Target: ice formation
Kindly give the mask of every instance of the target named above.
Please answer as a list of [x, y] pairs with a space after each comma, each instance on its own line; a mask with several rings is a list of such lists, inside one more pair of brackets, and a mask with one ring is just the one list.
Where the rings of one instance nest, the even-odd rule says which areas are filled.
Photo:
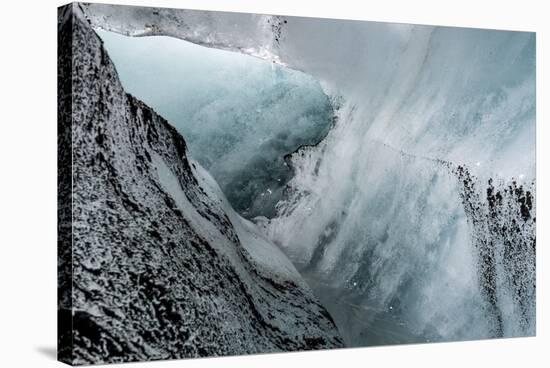
[[96, 5], [91, 3], [85, 10], [94, 26], [133, 36], [167, 35], [209, 47], [238, 51], [307, 73], [319, 80], [326, 94], [343, 102], [337, 112], [338, 122], [320, 144], [299, 150], [290, 157], [295, 173], [273, 219], [256, 219], [256, 225], [288, 255], [328, 308], [349, 346], [428, 341], [444, 341], [509, 336], [535, 335], [535, 37], [532, 33], [292, 17]]
[[59, 8], [59, 78], [59, 260], [58, 359], [74, 365], [303, 350], [341, 347], [343, 343], [334, 322], [287, 257], [252, 224], [235, 213], [211, 177], [195, 162], [189, 159], [185, 140], [163, 117], [123, 89], [114, 66], [101, 41], [82, 14], [78, 3]]

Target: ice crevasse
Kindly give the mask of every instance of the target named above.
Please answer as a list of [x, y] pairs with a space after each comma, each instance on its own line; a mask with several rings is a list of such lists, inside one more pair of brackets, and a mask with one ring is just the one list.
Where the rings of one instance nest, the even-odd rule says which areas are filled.
[[242, 52], [308, 73], [320, 81], [326, 94], [339, 103], [336, 107], [337, 123], [319, 144], [298, 149], [291, 157], [294, 175], [273, 219], [257, 218], [255, 223], [290, 258], [326, 305], [348, 345], [361, 345], [535, 335], [535, 35], [531, 33], [263, 15], [111, 6], [90, 3], [84, 9], [93, 26], [133, 36], [167, 35], [210, 47]]

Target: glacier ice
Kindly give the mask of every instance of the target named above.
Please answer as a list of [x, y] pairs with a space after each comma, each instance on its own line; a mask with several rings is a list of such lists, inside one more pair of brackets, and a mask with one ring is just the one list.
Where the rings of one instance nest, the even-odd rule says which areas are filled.
[[294, 174], [274, 219], [257, 221], [257, 226], [286, 253], [324, 301], [349, 346], [428, 341], [443, 341], [508, 336], [535, 335], [535, 37], [534, 33], [261, 15], [161, 9], [157, 13], [91, 4], [86, 10], [94, 25], [129, 35], [167, 35], [206, 46], [242, 52], [306, 73], [318, 79], [328, 97], [341, 96], [342, 106], [336, 111], [338, 122], [318, 146], [299, 149], [291, 158]]

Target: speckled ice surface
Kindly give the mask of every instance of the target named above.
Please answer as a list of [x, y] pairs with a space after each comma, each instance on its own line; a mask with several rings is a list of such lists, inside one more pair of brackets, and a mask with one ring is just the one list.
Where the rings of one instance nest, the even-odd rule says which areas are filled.
[[208, 174], [195, 162], [189, 160], [185, 141], [172, 125], [145, 104], [124, 91], [109, 56], [76, 3], [60, 9], [59, 25], [60, 69], [59, 131], [60, 135], [60, 344], [59, 359], [72, 364], [84, 364], [305, 350], [342, 346], [342, 340], [331, 318], [286, 256], [251, 224], [235, 213]]

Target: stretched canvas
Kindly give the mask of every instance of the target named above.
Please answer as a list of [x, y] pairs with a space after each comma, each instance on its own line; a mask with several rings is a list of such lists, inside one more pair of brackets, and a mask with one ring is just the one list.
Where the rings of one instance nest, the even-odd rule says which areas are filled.
[[525, 32], [100, 4], [72, 3], [58, 9], [58, 357], [62, 362], [77, 365], [511, 337], [535, 336], [535, 196], [535, 33]]

